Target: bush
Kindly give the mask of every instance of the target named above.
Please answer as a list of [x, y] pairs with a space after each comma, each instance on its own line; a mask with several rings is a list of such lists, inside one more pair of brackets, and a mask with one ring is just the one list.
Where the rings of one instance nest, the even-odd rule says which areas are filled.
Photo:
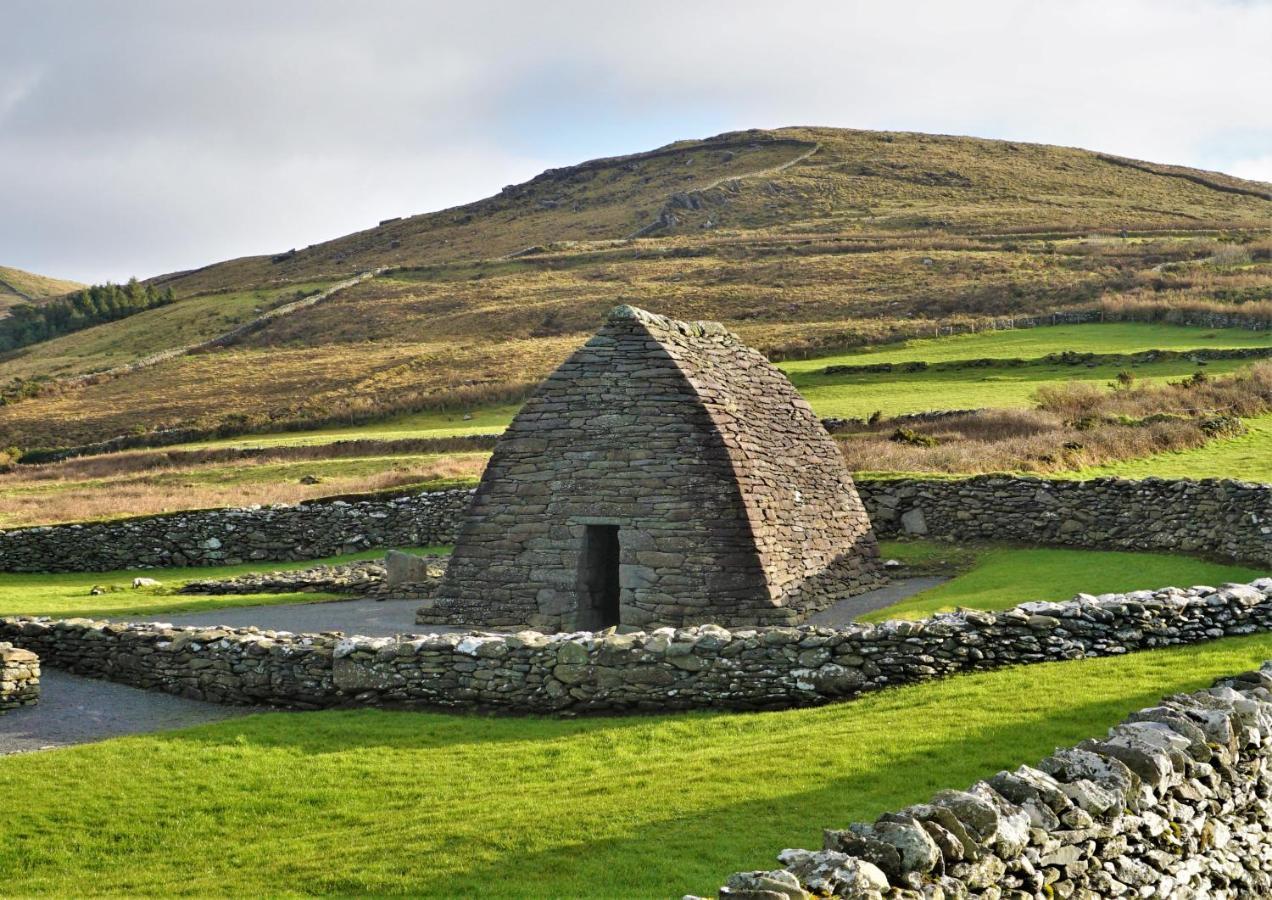
[[906, 427], [898, 427], [888, 439], [894, 442], [923, 447], [933, 447], [939, 445], [940, 441], [936, 438], [929, 435], [919, 433]]

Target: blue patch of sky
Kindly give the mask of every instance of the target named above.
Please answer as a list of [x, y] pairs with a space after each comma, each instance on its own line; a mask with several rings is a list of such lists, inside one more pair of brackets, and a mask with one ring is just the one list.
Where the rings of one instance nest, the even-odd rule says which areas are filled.
[[741, 121], [743, 114], [727, 105], [708, 105], [694, 98], [644, 95], [629, 83], [618, 84], [608, 71], [563, 63], [545, 65], [522, 75], [496, 99], [491, 121], [497, 141], [516, 152], [532, 158], [558, 161], [558, 165], [568, 165], [592, 158], [627, 154], [650, 149], [681, 139], [708, 136], [729, 130], [750, 127], [754, 124]]

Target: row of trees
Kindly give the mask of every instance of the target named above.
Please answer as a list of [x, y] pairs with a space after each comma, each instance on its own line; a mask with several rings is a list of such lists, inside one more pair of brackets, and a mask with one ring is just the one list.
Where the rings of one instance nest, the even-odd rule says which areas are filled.
[[91, 286], [78, 292], [37, 305], [21, 304], [10, 309], [9, 316], [0, 320], [0, 352], [22, 347], [105, 322], [127, 317], [154, 307], [170, 304], [174, 300], [171, 288], [159, 289], [149, 285], [142, 285], [134, 277], [125, 285], [108, 284]]

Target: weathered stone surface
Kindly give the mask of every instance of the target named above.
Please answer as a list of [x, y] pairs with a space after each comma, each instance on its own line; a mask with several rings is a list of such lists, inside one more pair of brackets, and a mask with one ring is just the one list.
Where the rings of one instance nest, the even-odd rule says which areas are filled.
[[0, 643], [0, 711], [34, 705], [38, 702], [40, 694], [40, 661], [36, 654], [28, 650], [15, 647], [9, 642]]
[[[921, 514], [931, 537], [956, 541], [976, 539], [1103, 548], [1197, 553], [1263, 564], [1272, 563], [1272, 486], [1229, 480], [1145, 479], [1141, 481], [1105, 478], [1079, 482], [995, 475], [943, 480], [915, 478], [857, 479], [855, 485], [877, 534], [888, 537], [903, 532], [901, 517], [912, 511]], [[230, 560], [255, 561], [311, 559], [352, 549], [454, 543], [473, 491], [460, 489], [349, 501], [313, 501], [295, 506], [194, 511], [105, 522], [0, 530], [0, 571], [95, 571], [180, 565], [218, 565]], [[216, 550], [200, 545], [212, 536], [222, 543]]]
[[877, 534], [887, 536], [910, 533], [957, 541], [978, 539], [1150, 551], [1200, 553], [1262, 564], [1272, 563], [1272, 485], [1217, 479], [1194, 480], [1149, 478], [1142, 480], [1103, 478], [1081, 481], [993, 475], [950, 480], [914, 479], [859, 479], [856, 484]]
[[[379, 598], [424, 599], [432, 596], [444, 572], [448, 556], [421, 557], [390, 551], [384, 563], [377, 561], [364, 561], [335, 565], [320, 565], [304, 569], [247, 574], [226, 579], [190, 581], [183, 585], [178, 592], [184, 594], [239, 594], [316, 592], [349, 594]], [[395, 582], [390, 578], [388, 561], [394, 557], [407, 559], [408, 563], [397, 562], [399, 580]]]
[[[1272, 793], [1272, 661], [1260, 670], [1220, 681], [1207, 691], [1169, 697], [1110, 730], [1109, 737], [1056, 753], [1035, 767], [1000, 773], [966, 791], [942, 791], [931, 802], [827, 833], [826, 850], [785, 849], [777, 856], [784, 869], [731, 875], [718, 896], [801, 896], [867, 900], [883, 898], [1168, 897], [1225, 900], [1272, 896], [1272, 811], [1266, 798]], [[1193, 715], [1199, 708], [1245, 723], [1221, 765], [1200, 758]], [[1142, 781], [1123, 761], [1124, 756], [1148, 778]], [[1053, 820], [1049, 827], [1038, 827], [1039, 816]]]
[[353, 500], [318, 500], [295, 505], [189, 511], [101, 522], [0, 530], [0, 571], [25, 572], [106, 571], [134, 568], [213, 565], [258, 561], [305, 560], [382, 547], [419, 546], [453, 543], [463, 512], [473, 496], [468, 488]]
[[[783, 374], [717, 323], [680, 322], [627, 307], [616, 308], [603, 328], [540, 386], [496, 445], [436, 599], [420, 610], [421, 624], [522, 625], [564, 630], [612, 625], [643, 627], [714, 622], [728, 625], [794, 623], [838, 599], [878, 586], [884, 580], [868, 518], [834, 442]], [[617, 527], [617, 613], [598, 614], [588, 573], [588, 529], [596, 526]]]
[[[14, 617], [0, 620], [0, 639], [38, 653], [45, 664], [140, 686], [232, 703], [268, 703], [285, 706], [400, 705], [446, 709], [492, 709], [523, 713], [602, 713], [702, 708], [767, 709], [825, 703], [896, 685], [1019, 664], [1118, 654], [1140, 649], [1192, 643], [1272, 628], [1272, 578], [1241, 586], [1171, 588], [1046, 604], [1065, 627], [1040, 632], [1028, 621], [1037, 604], [1000, 612], [945, 613], [928, 620], [871, 625], [726, 628], [706, 625], [621, 634], [610, 631], [545, 634], [536, 632], [406, 635], [390, 638], [313, 634]], [[966, 792], [946, 793], [906, 812], [941, 849], [960, 846], [970, 862], [984, 849], [1009, 845], [1030, 828], [1085, 827], [1084, 820], [1157, 788], [1191, 765], [1219, 765], [1233, 755], [1249, 729], [1263, 727], [1262, 708], [1218, 692], [1143, 710], [1104, 740], [1053, 755], [1035, 770], [1025, 766]], [[1271, 673], [1245, 675], [1244, 690], [1272, 694]], [[1019, 819], [1003, 811], [1008, 802], [1027, 808]]]

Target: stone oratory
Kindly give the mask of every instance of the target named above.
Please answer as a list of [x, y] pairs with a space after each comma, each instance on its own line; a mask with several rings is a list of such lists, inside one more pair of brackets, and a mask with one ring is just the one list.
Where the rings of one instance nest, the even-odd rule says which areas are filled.
[[498, 441], [460, 532], [448, 571], [436, 595], [419, 612], [420, 623], [568, 630], [716, 623], [728, 626], [795, 623], [842, 598], [883, 584], [871, 523], [836, 446], [809, 406], [780, 371], [717, 323], [677, 321], [622, 305], [611, 312], [604, 327], [542, 383]]

